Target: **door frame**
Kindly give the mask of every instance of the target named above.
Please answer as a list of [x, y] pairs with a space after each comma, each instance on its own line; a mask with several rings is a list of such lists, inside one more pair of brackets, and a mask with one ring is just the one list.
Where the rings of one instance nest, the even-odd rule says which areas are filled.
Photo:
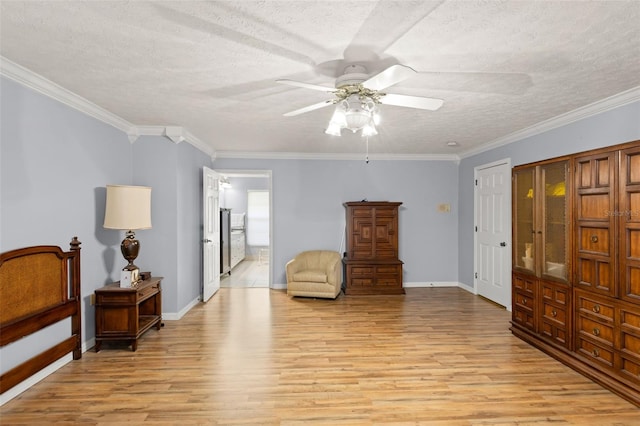
[[274, 275], [273, 260], [274, 247], [273, 228], [273, 187], [272, 170], [260, 169], [213, 169], [218, 173], [227, 177], [244, 178], [266, 178], [268, 182], [267, 189], [269, 192], [269, 255], [269, 282], [268, 286], [270, 289], [274, 288], [273, 273]]
[[[474, 180], [473, 184], [474, 190], [474, 234], [473, 245], [474, 249], [473, 280], [473, 293], [478, 295], [478, 278], [476, 274], [478, 270], [478, 234], [475, 228], [478, 223], [478, 186], [474, 183], [477, 181], [480, 171], [498, 166], [505, 165], [511, 170], [512, 169], [511, 158], [505, 158], [493, 162], [484, 164], [474, 167]], [[510, 275], [512, 258], [511, 254], [512, 250], [512, 232], [509, 232], [506, 238], [508, 255], [505, 264], [509, 266], [508, 271], [503, 271], [505, 276]], [[511, 172], [505, 181], [509, 188], [506, 197], [506, 204], [512, 206], [512, 193]], [[511, 214], [505, 215], [503, 223], [504, 229], [512, 230], [512, 218]], [[507, 311], [511, 312], [512, 308], [511, 301], [511, 294], [504, 299], [510, 301], [505, 307]], [[507, 286], [506, 289], [511, 293], [511, 286]]]

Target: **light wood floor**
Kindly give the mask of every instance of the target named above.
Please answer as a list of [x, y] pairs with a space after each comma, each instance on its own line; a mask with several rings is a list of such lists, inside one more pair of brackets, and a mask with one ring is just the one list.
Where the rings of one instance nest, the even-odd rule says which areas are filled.
[[194, 307], [181, 321], [167, 322], [162, 331], [150, 330], [140, 342], [136, 353], [124, 348], [104, 348], [100, 353], [88, 352], [0, 408], [0, 421], [3, 425], [64, 423], [193, 425], [198, 424], [271, 425], [360, 425], [383, 424], [412, 425], [519, 425], [538, 424], [639, 425], [639, 409], [509, 334], [509, 312], [458, 288], [407, 289], [405, 296], [340, 297], [336, 300], [289, 299], [284, 292], [260, 288], [223, 288], [208, 303]]
[[238, 264], [232, 269], [231, 274], [226, 274], [221, 277], [220, 284], [222, 288], [241, 288], [256, 287], [269, 288], [269, 267], [268, 260], [264, 261], [245, 259]]

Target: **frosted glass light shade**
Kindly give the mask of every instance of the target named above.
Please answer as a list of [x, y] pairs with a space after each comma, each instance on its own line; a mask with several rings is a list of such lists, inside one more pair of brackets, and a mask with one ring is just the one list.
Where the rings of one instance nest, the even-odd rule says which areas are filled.
[[106, 200], [104, 225], [104, 229], [132, 230], [149, 229], [152, 227], [151, 222], [151, 188], [142, 186], [106, 185]]

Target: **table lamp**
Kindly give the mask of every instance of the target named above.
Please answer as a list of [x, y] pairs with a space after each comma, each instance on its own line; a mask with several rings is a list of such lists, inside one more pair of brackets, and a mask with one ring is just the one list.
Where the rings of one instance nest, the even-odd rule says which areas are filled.
[[135, 230], [151, 229], [151, 202], [151, 188], [143, 186], [106, 185], [106, 196], [104, 228], [122, 230], [126, 231], [126, 235], [121, 244], [121, 251], [123, 256], [128, 262], [123, 271], [121, 278], [121, 287], [125, 278], [129, 280], [131, 285], [135, 284], [139, 279], [139, 268], [133, 263], [139, 254], [140, 243], [135, 237]]

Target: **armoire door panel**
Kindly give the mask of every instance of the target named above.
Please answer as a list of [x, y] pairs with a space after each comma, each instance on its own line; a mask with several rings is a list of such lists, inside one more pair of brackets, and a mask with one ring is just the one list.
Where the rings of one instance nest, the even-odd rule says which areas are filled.
[[610, 243], [610, 232], [608, 228], [584, 227], [580, 226], [578, 230], [579, 234], [579, 251], [609, 256], [611, 252]]
[[619, 223], [620, 246], [619, 250], [620, 266], [620, 296], [626, 300], [636, 302], [640, 301], [640, 169], [640, 146], [622, 151], [620, 155], [620, 177], [619, 212], [616, 211]]
[[610, 211], [610, 195], [605, 193], [606, 194], [582, 194], [578, 199], [578, 203], [579, 203], [577, 211], [579, 220], [601, 220], [608, 221], [607, 213]]

